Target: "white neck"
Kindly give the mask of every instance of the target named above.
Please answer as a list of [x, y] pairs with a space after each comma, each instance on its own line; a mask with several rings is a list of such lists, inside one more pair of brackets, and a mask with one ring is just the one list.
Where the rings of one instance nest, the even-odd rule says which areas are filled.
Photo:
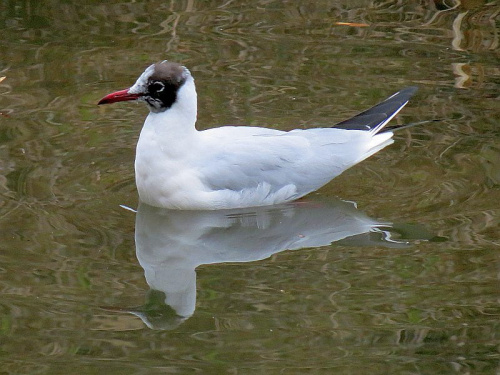
[[159, 205], [161, 199], [167, 198], [172, 194], [182, 190], [176, 184], [180, 179], [178, 174], [185, 172], [179, 166], [186, 162], [196, 154], [196, 149], [199, 144], [199, 133], [195, 127], [197, 108], [196, 92], [193, 80], [190, 76], [178, 91], [177, 99], [170, 108], [162, 112], [149, 114], [142, 129], [137, 146], [135, 166], [137, 187], [142, 201], [154, 205]]
[[150, 112], [146, 120], [145, 126], [149, 125], [149, 123], [154, 123], [155, 129], [159, 133], [167, 132], [169, 133], [173, 131], [177, 132], [178, 136], [182, 134], [193, 130], [196, 122], [197, 114], [197, 96], [194, 81], [192, 77], [188, 77], [186, 81], [179, 89], [177, 93], [177, 98], [173, 105], [168, 109], [162, 112]]
[[196, 137], [197, 133], [195, 126], [197, 115], [197, 96], [193, 78], [189, 77], [179, 90], [177, 94], [177, 99], [170, 108], [162, 112], [150, 112], [146, 119], [142, 129], [138, 145], [138, 149], [146, 149], [157, 147], [167, 154], [176, 155], [182, 154], [186, 143], [192, 142], [193, 137]]

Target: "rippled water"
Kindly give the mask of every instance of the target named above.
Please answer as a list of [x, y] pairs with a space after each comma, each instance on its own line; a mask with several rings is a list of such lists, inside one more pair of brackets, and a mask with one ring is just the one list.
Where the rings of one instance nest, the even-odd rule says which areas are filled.
[[[0, 77], [7, 77], [0, 84], [0, 357], [2, 374], [151, 374], [155, 373], [264, 374], [294, 373], [495, 374], [500, 371], [499, 287], [500, 263], [499, 224], [500, 202], [499, 1], [320, 1], [316, 2], [242, 1], [23, 1], [0, 0]], [[128, 87], [149, 63], [167, 58], [187, 65], [195, 76], [199, 97], [199, 129], [225, 124], [263, 125], [285, 130], [329, 125], [353, 115], [407, 85], [419, 85], [420, 91], [395, 121], [402, 123], [440, 119], [397, 135], [395, 144], [350, 170], [301, 203], [254, 211], [210, 213], [172, 213], [141, 206], [137, 214], [121, 207], [139, 207], [133, 176], [134, 147], [147, 109], [136, 105], [95, 106], [106, 93]]]

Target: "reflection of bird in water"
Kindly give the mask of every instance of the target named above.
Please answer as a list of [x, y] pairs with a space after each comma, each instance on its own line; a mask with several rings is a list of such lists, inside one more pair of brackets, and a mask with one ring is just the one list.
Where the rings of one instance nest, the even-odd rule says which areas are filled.
[[[389, 223], [382, 223], [371, 219], [355, 208], [354, 204], [342, 201], [332, 203], [308, 202], [293, 203], [266, 208], [219, 211], [174, 211], [143, 205], [139, 206], [136, 221], [136, 245], [137, 257], [145, 272], [146, 280], [151, 289], [146, 304], [139, 308], [125, 310], [141, 318], [150, 328], [163, 329], [175, 328], [194, 313], [196, 301], [196, 269], [199, 265], [229, 262], [249, 262], [264, 259], [281, 251], [323, 246], [336, 242], [356, 246], [362, 245], [394, 247], [407, 246], [406, 239], [415, 238], [423, 239], [431, 237], [419, 227], [398, 227]], [[400, 238], [394, 240], [393, 234]]]
[[135, 165], [137, 187], [141, 201], [150, 205], [172, 209], [213, 210], [272, 205], [292, 201], [320, 188], [347, 169], [359, 163], [392, 143], [393, 131], [403, 127], [386, 125], [407, 103], [417, 90], [417, 87], [407, 87], [392, 95], [384, 101], [352, 118], [330, 127], [309, 129], [298, 129], [287, 132], [268, 128], [241, 126], [226, 126], [200, 131], [195, 128], [197, 113], [197, 96], [193, 77], [187, 68], [175, 63], [165, 61], [148, 67], [131, 88], [106, 95], [98, 104], [104, 104], [133, 100], [145, 101], [150, 111], [141, 132], [137, 146]]

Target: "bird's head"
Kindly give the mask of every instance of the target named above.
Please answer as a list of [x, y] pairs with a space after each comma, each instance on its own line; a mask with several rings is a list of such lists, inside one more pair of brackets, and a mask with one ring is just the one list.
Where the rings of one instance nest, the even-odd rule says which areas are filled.
[[[107, 104], [124, 101], [142, 101], [146, 102], [151, 112], [162, 112], [172, 107], [179, 99], [179, 94], [183, 87], [190, 86], [194, 89], [193, 79], [188, 69], [181, 65], [173, 62], [163, 61], [163, 62], [150, 65], [141, 75], [137, 80], [135, 84], [129, 88], [108, 94], [98, 102], [98, 105]], [[195, 91], [192, 95], [196, 96]]]

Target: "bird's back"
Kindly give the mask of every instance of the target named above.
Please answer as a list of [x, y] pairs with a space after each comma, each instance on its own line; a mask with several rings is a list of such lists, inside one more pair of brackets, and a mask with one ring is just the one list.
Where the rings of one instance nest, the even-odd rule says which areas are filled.
[[195, 168], [199, 170], [202, 182], [207, 190], [211, 191], [217, 205], [226, 208], [267, 205], [291, 201], [307, 194], [321, 187], [350, 167], [390, 143], [391, 133], [380, 135], [373, 135], [366, 131], [329, 128], [322, 128], [285, 132], [261, 128], [241, 127], [222, 127], [202, 132], [206, 151], [202, 153]]

